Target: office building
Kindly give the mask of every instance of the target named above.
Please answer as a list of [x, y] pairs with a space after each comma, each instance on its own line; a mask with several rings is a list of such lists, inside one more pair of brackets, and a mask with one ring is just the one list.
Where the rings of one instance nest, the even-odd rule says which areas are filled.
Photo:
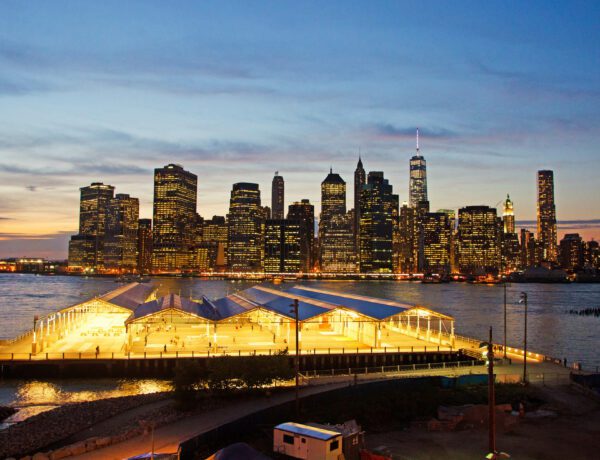
[[557, 262], [557, 226], [554, 196], [554, 182], [553, 171], [547, 170], [540, 170], [537, 174], [537, 238], [541, 244], [543, 260], [549, 262]]
[[393, 242], [394, 222], [393, 215], [398, 213], [398, 196], [393, 194], [393, 190], [388, 180], [384, 178], [383, 172], [376, 171], [368, 174], [367, 183], [362, 186], [361, 197], [359, 205], [360, 222], [359, 233], [360, 238], [359, 245], [359, 259], [360, 273], [392, 273], [394, 268], [393, 257]]
[[585, 265], [585, 244], [579, 233], [574, 233], [572, 234], [565, 234], [564, 238], [560, 241], [559, 250], [559, 261], [562, 268], [567, 271], [574, 272], [583, 269]]
[[299, 202], [295, 202], [289, 205], [287, 219], [300, 221], [300, 268], [302, 272], [307, 273], [313, 271], [315, 258], [315, 222], [314, 207], [308, 199], [303, 199]]
[[515, 233], [515, 220], [513, 203], [508, 194], [504, 204], [502, 217], [503, 223], [503, 229], [504, 233], [508, 233], [513, 234]]
[[354, 174], [354, 205], [353, 228], [355, 237], [356, 253], [359, 254], [360, 240], [360, 205], [362, 189], [366, 182], [366, 175], [360, 155]]
[[265, 225], [265, 247], [264, 268], [266, 273], [298, 273], [302, 270], [301, 261], [301, 240], [303, 223], [299, 220], [291, 219], [268, 219]]
[[428, 273], [447, 274], [451, 273], [452, 269], [454, 217], [454, 213], [440, 212], [424, 214], [421, 225], [423, 242], [423, 272]]
[[416, 209], [411, 207], [405, 202], [400, 209], [399, 222], [399, 251], [397, 255], [398, 259], [398, 270], [402, 273], [417, 273], [418, 269], [418, 226]]
[[320, 266], [322, 272], [331, 273], [354, 273], [357, 269], [355, 250], [355, 242], [352, 217], [346, 213], [346, 183], [341, 177], [331, 171], [321, 185], [321, 212], [319, 226]]
[[106, 220], [104, 248], [104, 268], [121, 272], [133, 272], [137, 270], [138, 262], [138, 258], [137, 254], [138, 248], [139, 200], [126, 194], [116, 194], [115, 198], [109, 201]]
[[153, 244], [152, 227], [152, 223], [151, 219], [139, 219], [138, 225], [137, 251], [138, 263], [137, 269], [140, 274], [147, 274], [152, 272], [152, 250]]
[[416, 155], [410, 159], [409, 195], [409, 205], [413, 208], [421, 208], [421, 214], [429, 211], [429, 205], [427, 187], [427, 182], [426, 161], [420, 152], [419, 145], [419, 132], [417, 128], [416, 141]]
[[272, 182], [271, 219], [284, 219], [284, 181], [283, 177], [279, 175], [279, 172], [276, 172]]
[[196, 242], [197, 202], [197, 176], [185, 170], [180, 165], [170, 164], [154, 170], [153, 241], [153, 259], [152, 264], [154, 272], [178, 272], [191, 269], [193, 265], [192, 251]]
[[261, 205], [260, 189], [257, 183], [237, 183], [232, 186], [229, 211], [227, 218], [228, 224], [228, 235], [227, 258], [229, 271], [236, 272], [263, 272], [264, 247], [263, 234], [266, 217], [265, 209]]
[[492, 273], [500, 270], [500, 222], [497, 216], [496, 209], [486, 206], [467, 206], [459, 210], [458, 228], [459, 268], [462, 273], [479, 274]]

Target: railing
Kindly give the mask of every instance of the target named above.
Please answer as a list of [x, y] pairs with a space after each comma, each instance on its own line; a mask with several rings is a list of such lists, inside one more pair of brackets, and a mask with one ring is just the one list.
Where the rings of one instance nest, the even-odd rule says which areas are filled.
[[[282, 349], [228, 350], [216, 348], [218, 350], [190, 351], [131, 352], [127, 353], [121, 352], [41, 352], [36, 354], [30, 353], [0, 353], [0, 361], [29, 361], [52, 360], [116, 360], [149, 359], [207, 358], [219, 356], [257, 356], [274, 355], [282, 352]], [[299, 356], [324, 355], [364, 355], [377, 354], [454, 352], [454, 347], [434, 346], [421, 347], [409, 346], [404, 347], [338, 348], [322, 348], [300, 349]], [[295, 356], [295, 350], [287, 350], [288, 355]]]

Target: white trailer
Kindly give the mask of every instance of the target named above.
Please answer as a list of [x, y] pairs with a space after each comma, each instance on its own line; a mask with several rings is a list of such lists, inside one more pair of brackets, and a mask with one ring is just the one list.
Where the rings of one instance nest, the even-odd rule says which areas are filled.
[[274, 429], [274, 452], [300, 459], [311, 460], [339, 460], [342, 456], [342, 434], [338, 432], [296, 423], [290, 422], [278, 425]]

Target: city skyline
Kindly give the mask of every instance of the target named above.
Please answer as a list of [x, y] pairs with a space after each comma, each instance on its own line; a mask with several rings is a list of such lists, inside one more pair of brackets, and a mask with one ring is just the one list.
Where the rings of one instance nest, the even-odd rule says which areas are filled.
[[285, 178], [285, 207], [306, 197], [320, 209], [320, 183], [331, 165], [347, 183], [347, 203], [352, 204], [352, 176], [360, 153], [366, 171], [383, 171], [401, 202], [408, 201], [408, 161], [415, 153], [414, 132], [420, 127], [420, 149], [427, 162], [428, 197], [433, 211], [482, 204], [498, 208], [508, 192], [514, 204], [517, 227], [536, 228], [536, 170], [554, 170], [559, 240], [565, 233], [580, 233], [585, 240], [600, 237], [600, 188], [596, 185], [600, 115], [597, 49], [597, 4], [555, 5], [474, 5], [459, 7], [442, 4], [329, 4], [320, 8], [270, 4], [258, 8], [240, 3], [234, 8], [179, 3], [179, 8], [167, 8], [157, 3], [130, 3], [126, 9], [115, 3], [81, 5], [3, 2], [0, 17], [0, 105], [0, 257], [25, 256], [66, 257], [67, 239], [78, 230], [79, 188], [100, 181], [140, 200], [140, 218], [152, 217], [152, 170], [176, 162], [198, 176], [198, 212], [205, 218], [226, 214], [231, 185], [240, 182], [258, 183], [266, 205], [274, 170]]

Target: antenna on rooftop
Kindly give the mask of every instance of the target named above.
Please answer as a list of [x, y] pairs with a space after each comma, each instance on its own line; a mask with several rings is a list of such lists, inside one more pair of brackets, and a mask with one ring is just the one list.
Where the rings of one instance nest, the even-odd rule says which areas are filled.
[[416, 146], [417, 156], [419, 153], [419, 128], [417, 128], [416, 131]]

